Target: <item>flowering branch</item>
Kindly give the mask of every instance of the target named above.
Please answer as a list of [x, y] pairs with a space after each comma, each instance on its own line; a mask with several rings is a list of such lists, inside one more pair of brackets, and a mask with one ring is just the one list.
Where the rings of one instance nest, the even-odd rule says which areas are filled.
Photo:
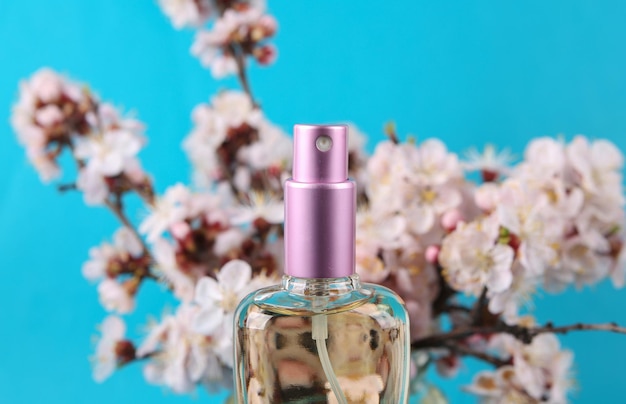
[[109, 199], [105, 203], [105, 205], [125, 227], [129, 229], [141, 244], [145, 255], [149, 258], [151, 262], [154, 261], [151, 254], [149, 249], [135, 227], [130, 221], [124, 211], [123, 204], [121, 198], [117, 197], [114, 202]]
[[234, 56], [237, 68], [237, 76], [242, 88], [249, 98], [252, 103], [254, 107], [259, 107], [253, 96], [251, 88], [249, 82], [247, 78], [247, 74], [245, 64], [245, 55], [240, 47], [236, 47], [234, 44], [230, 44], [229, 47]]
[[60, 192], [62, 192], [73, 191], [78, 190], [77, 186], [75, 182], [71, 183], [58, 184], [56, 189]]
[[[106, 206], [123, 225], [109, 241], [91, 249], [82, 274], [96, 282], [100, 301], [105, 310], [123, 315], [132, 311], [140, 284], [146, 277], [166, 284], [180, 303], [175, 313], [165, 315], [140, 345], [126, 339], [124, 319], [114, 315], [104, 320], [93, 377], [102, 381], [118, 367], [145, 359], [146, 378], [180, 393], [193, 391], [197, 385], [214, 386], [229, 380], [232, 344], [231, 324], [237, 302], [250, 291], [276, 282], [283, 269], [282, 254], [284, 242], [282, 184], [291, 171], [292, 145], [290, 137], [266, 118], [254, 98], [246, 69], [252, 60], [266, 66], [275, 60], [276, 48], [270, 43], [278, 24], [258, 1], [158, 0], [176, 27], [198, 28], [192, 51], [216, 78], [236, 75], [242, 91], [222, 91], [192, 111], [193, 129], [182, 144], [192, 163], [199, 192], [177, 183], [156, 199], [152, 182], [139, 163], [138, 154], [145, 143], [142, 123], [122, 116], [111, 104], [101, 102], [85, 87], [44, 68], [23, 84], [11, 119], [19, 139], [44, 182], [60, 176], [58, 157], [69, 149], [79, 170], [75, 181], [57, 185], [59, 191], [79, 190], [87, 204]], [[357, 180], [359, 208], [357, 215], [356, 270], [363, 281], [382, 284], [394, 290], [406, 302], [413, 350], [432, 350], [425, 354], [441, 373], [453, 374], [462, 357], [473, 357], [497, 367], [476, 375], [472, 393], [511, 403], [515, 397], [544, 402], [564, 403], [572, 352], [561, 348], [556, 335], [581, 330], [597, 330], [626, 334], [626, 328], [613, 323], [529, 326], [519, 310], [539, 283], [552, 290], [595, 283], [610, 277], [617, 288], [624, 284], [626, 260], [622, 182], [623, 156], [611, 142], [578, 136], [570, 143], [548, 138], [532, 140], [518, 165], [509, 168], [511, 156], [488, 146], [483, 153], [471, 152], [464, 163], [437, 139], [401, 141], [393, 121], [383, 127], [387, 140], [380, 143], [371, 157], [364, 155], [364, 138], [353, 126], [349, 128], [349, 176]], [[136, 230], [126, 212], [123, 198], [134, 191], [151, 211]], [[481, 172], [484, 183], [469, 182], [468, 171]], [[438, 319], [446, 314], [452, 329], [443, 333]], [[462, 306], [455, 298], [462, 293], [475, 301]], [[364, 345], [368, 353], [376, 344]]]
[[520, 325], [509, 325], [503, 322], [499, 322], [496, 326], [483, 326], [461, 327], [445, 333], [436, 334], [425, 337], [415, 341], [411, 344], [413, 349], [423, 349], [440, 347], [445, 346], [451, 341], [462, 340], [471, 336], [476, 335], [488, 336], [500, 333], [506, 333], [512, 335], [522, 342], [527, 344], [531, 343], [536, 336], [546, 333], [561, 334], [565, 334], [571, 331], [604, 331], [622, 334], [626, 334], [626, 327], [623, 327], [613, 322], [609, 323], [593, 324], [578, 323], [569, 325], [556, 327], [550, 322], [543, 326], [535, 327], [527, 327]]
[[468, 346], [448, 341], [441, 345], [454, 353], [463, 356], [470, 356], [493, 365], [496, 367], [500, 367], [505, 365], [510, 364], [510, 361], [501, 359], [495, 356], [489, 354], [485, 352], [473, 349]]
[[[103, 203], [114, 215], [136, 238], [140, 243], [143, 249], [145, 256], [148, 257], [150, 262], [154, 261], [149, 249], [135, 227], [128, 218], [124, 210], [122, 199], [123, 190], [118, 192], [114, 189], [113, 191], [109, 190], [108, 194], [104, 199]], [[132, 190], [136, 191], [143, 201], [150, 205], [154, 203], [154, 195], [150, 186], [148, 192], [139, 188], [135, 188], [131, 186]], [[73, 143], [68, 142], [68, 146], [78, 169], [81, 170], [85, 169], [87, 163], [76, 155], [76, 151]], [[76, 182], [68, 184], [60, 184], [57, 188], [61, 193], [69, 190], [79, 190]], [[102, 129], [101, 119], [97, 120], [98, 135], [103, 136]], [[148, 272], [144, 277], [154, 278], [154, 276]], [[97, 112], [97, 107], [94, 108]]]

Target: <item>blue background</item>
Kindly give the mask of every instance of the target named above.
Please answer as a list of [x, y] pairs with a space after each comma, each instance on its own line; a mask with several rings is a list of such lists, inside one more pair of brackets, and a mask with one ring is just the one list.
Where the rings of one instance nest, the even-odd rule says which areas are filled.
[[[622, 1], [587, 1], [581, 0], [344, 2], [340, 1], [275, 1], [269, 4], [279, 21], [279, 61], [269, 69], [253, 68], [250, 75], [253, 89], [271, 119], [287, 130], [296, 122], [353, 121], [370, 136], [369, 150], [382, 138], [382, 125], [391, 118], [397, 122], [399, 133], [442, 138], [455, 153], [488, 142], [512, 148], [519, 156], [530, 137], [578, 133], [607, 138], [626, 151], [626, 7]], [[135, 111], [148, 126], [149, 145], [142, 154], [145, 167], [154, 174], [159, 189], [189, 178], [189, 166], [179, 144], [190, 128], [191, 107], [206, 100], [220, 88], [237, 86], [234, 80], [215, 82], [189, 53], [193, 33], [175, 31], [152, 0], [42, 0], [20, 1], [0, 0], [0, 403], [183, 403], [195, 401], [145, 384], [139, 367], [126, 368], [101, 385], [92, 382], [88, 360], [96, 325], [104, 316], [95, 291], [79, 274], [89, 247], [101, 243], [118, 225], [106, 210], [85, 208], [78, 194], [58, 195], [53, 186], [42, 186], [7, 124], [18, 81], [45, 64], [91, 84], [103, 98]], [[576, 351], [577, 402], [619, 402], [626, 393], [626, 338], [597, 332], [563, 337], [564, 345]], [[581, 292], [536, 298], [538, 318], [563, 323], [579, 321], [626, 321], [625, 294], [606, 284]], [[158, 315], [165, 300], [157, 286], [141, 289], [140, 310], [128, 320], [135, 335], [147, 314]], [[469, 382], [477, 364], [467, 361], [458, 378], [442, 385], [453, 402], [474, 402], [456, 386]], [[199, 392], [195, 402], [217, 402], [217, 398]], [[139, 204], [132, 207], [140, 218]]]

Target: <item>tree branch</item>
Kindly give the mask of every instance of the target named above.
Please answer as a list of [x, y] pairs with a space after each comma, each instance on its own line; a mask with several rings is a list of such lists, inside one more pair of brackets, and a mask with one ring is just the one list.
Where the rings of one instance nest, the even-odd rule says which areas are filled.
[[66, 183], [62, 184], [58, 184], [57, 187], [57, 191], [62, 192], [73, 191], [78, 189], [76, 183]]
[[490, 354], [476, 350], [472, 349], [467, 346], [450, 342], [444, 343], [444, 345], [447, 348], [456, 354], [463, 356], [470, 356], [483, 361], [491, 364], [497, 367], [501, 367], [505, 365], [510, 364], [510, 361], [504, 360]]
[[[105, 202], [105, 206], [113, 213], [120, 222], [132, 232], [142, 245], [145, 254], [153, 263], [154, 260], [150, 251], [145, 242], [124, 212], [122, 200], [120, 195], [110, 193]], [[78, 170], [84, 169], [86, 165], [84, 161], [76, 157], [74, 153], [74, 146], [70, 141], [67, 145], [76, 164]], [[70, 184], [64, 185], [62, 184], [58, 186], [59, 191], [64, 191], [72, 189], [77, 189], [75, 182]], [[140, 192], [135, 190], [140, 196], [143, 201], [150, 205], [154, 202]], [[98, 127], [100, 127], [100, 120], [98, 120]]]
[[487, 299], [486, 295], [487, 293], [487, 289], [488, 288], [484, 287], [479, 298], [475, 303], [470, 313], [473, 323], [473, 325], [483, 325], [482, 319], [482, 315], [485, 308], [487, 304]]
[[461, 312], [469, 314], [471, 313], [471, 309], [468, 307], [462, 305], [456, 304], [447, 304], [443, 306], [442, 305], [441, 311], [442, 313]]
[[412, 343], [412, 349], [423, 349], [441, 347], [445, 347], [448, 342], [461, 340], [473, 335], [488, 335], [500, 333], [507, 333], [514, 336], [519, 340], [527, 344], [531, 342], [538, 335], [545, 333], [565, 334], [571, 331], [604, 331], [622, 334], [626, 334], [626, 327], [622, 327], [615, 323], [589, 324], [579, 323], [556, 327], [551, 323], [541, 326], [528, 328], [518, 325], [511, 325], [501, 322], [493, 326], [481, 326], [463, 327], [452, 330], [446, 333], [435, 334], [418, 340]]
[[124, 212], [122, 202], [118, 196], [116, 201], [111, 201], [109, 198], [105, 203], [105, 204], [122, 224], [129, 229], [140, 242], [142, 245], [145, 254], [153, 261], [153, 259], [149, 249], [135, 227], [130, 221]]
[[550, 321], [545, 326], [531, 329], [529, 334], [531, 339], [539, 334], [548, 332], [558, 334], [565, 334], [571, 331], [603, 331], [621, 334], [626, 334], [626, 327], [620, 326], [615, 322], [596, 324], [591, 324], [579, 323], [568, 325], [555, 327]]
[[240, 47], [236, 46], [231, 43], [228, 47], [230, 52], [233, 54], [237, 67], [238, 78], [242, 88], [249, 98], [252, 104], [256, 109], [258, 106], [253, 96], [252, 92], [247, 76], [245, 64], [245, 55]]

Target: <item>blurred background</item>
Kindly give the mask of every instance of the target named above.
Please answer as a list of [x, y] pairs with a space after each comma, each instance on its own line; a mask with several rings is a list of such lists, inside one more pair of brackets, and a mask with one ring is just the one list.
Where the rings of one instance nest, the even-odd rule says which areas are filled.
[[[289, 132], [294, 123], [353, 122], [369, 136], [368, 151], [383, 139], [383, 123], [394, 119], [401, 135], [409, 133], [420, 139], [439, 137], [456, 153], [488, 143], [511, 148], [519, 157], [531, 137], [584, 134], [592, 138], [608, 138], [626, 152], [626, 3], [618, 0], [531, 0], [512, 2], [477, 0], [367, 2], [307, 1], [270, 1], [269, 8], [279, 21], [277, 64], [268, 68], [251, 67], [251, 84], [269, 119]], [[106, 316], [97, 300], [97, 291], [79, 273], [89, 248], [108, 238], [119, 225], [106, 209], [85, 207], [79, 194], [58, 194], [54, 186], [43, 186], [19, 147], [9, 124], [10, 108], [16, 97], [19, 79], [28, 77], [41, 66], [49, 66], [93, 86], [101, 97], [134, 112], [148, 127], [149, 144], [141, 156], [146, 170], [152, 173], [159, 191], [177, 182], [189, 182], [190, 166], [179, 145], [191, 126], [190, 110], [222, 88], [237, 88], [235, 79], [216, 82], [190, 53], [192, 31], [175, 31], [154, 0], [0, 0], [0, 173], [0, 359], [0, 403], [169, 403], [220, 402], [225, 395], [178, 396], [146, 384], [137, 365], [124, 369], [103, 384], [92, 382], [89, 360], [97, 324]], [[603, 333], [579, 333], [561, 338], [565, 347], [575, 351], [577, 387], [572, 402], [620, 402], [626, 394], [626, 337]], [[614, 290], [608, 282], [591, 289], [554, 296], [543, 293], [535, 302], [539, 320], [559, 323], [617, 321], [626, 324], [626, 292]], [[159, 316], [167, 298], [157, 286], [141, 289], [138, 310], [130, 317], [131, 335], [141, 333], [146, 316]], [[455, 380], [443, 381], [431, 374], [453, 403], [475, 401], [458, 388], [470, 382], [477, 365], [468, 360]], [[138, 206], [132, 211], [137, 222], [144, 214]]]

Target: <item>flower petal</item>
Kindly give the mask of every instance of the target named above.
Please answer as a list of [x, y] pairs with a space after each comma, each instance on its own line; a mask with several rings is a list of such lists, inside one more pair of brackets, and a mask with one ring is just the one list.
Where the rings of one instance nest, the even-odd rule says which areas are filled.
[[196, 286], [195, 291], [195, 301], [202, 306], [210, 308], [214, 306], [216, 301], [220, 299], [222, 295], [220, 287], [216, 281], [212, 278], [205, 276], [199, 280]]
[[220, 328], [224, 319], [224, 311], [218, 308], [214, 308], [212, 309], [206, 309], [201, 311], [194, 317], [193, 322], [193, 329], [197, 332], [205, 335], [209, 335], [213, 333]]
[[224, 290], [228, 290], [236, 293], [244, 290], [244, 289], [249, 283], [251, 278], [252, 272], [250, 265], [246, 262], [242, 260], [231, 260], [221, 268], [217, 275], [220, 287]]

